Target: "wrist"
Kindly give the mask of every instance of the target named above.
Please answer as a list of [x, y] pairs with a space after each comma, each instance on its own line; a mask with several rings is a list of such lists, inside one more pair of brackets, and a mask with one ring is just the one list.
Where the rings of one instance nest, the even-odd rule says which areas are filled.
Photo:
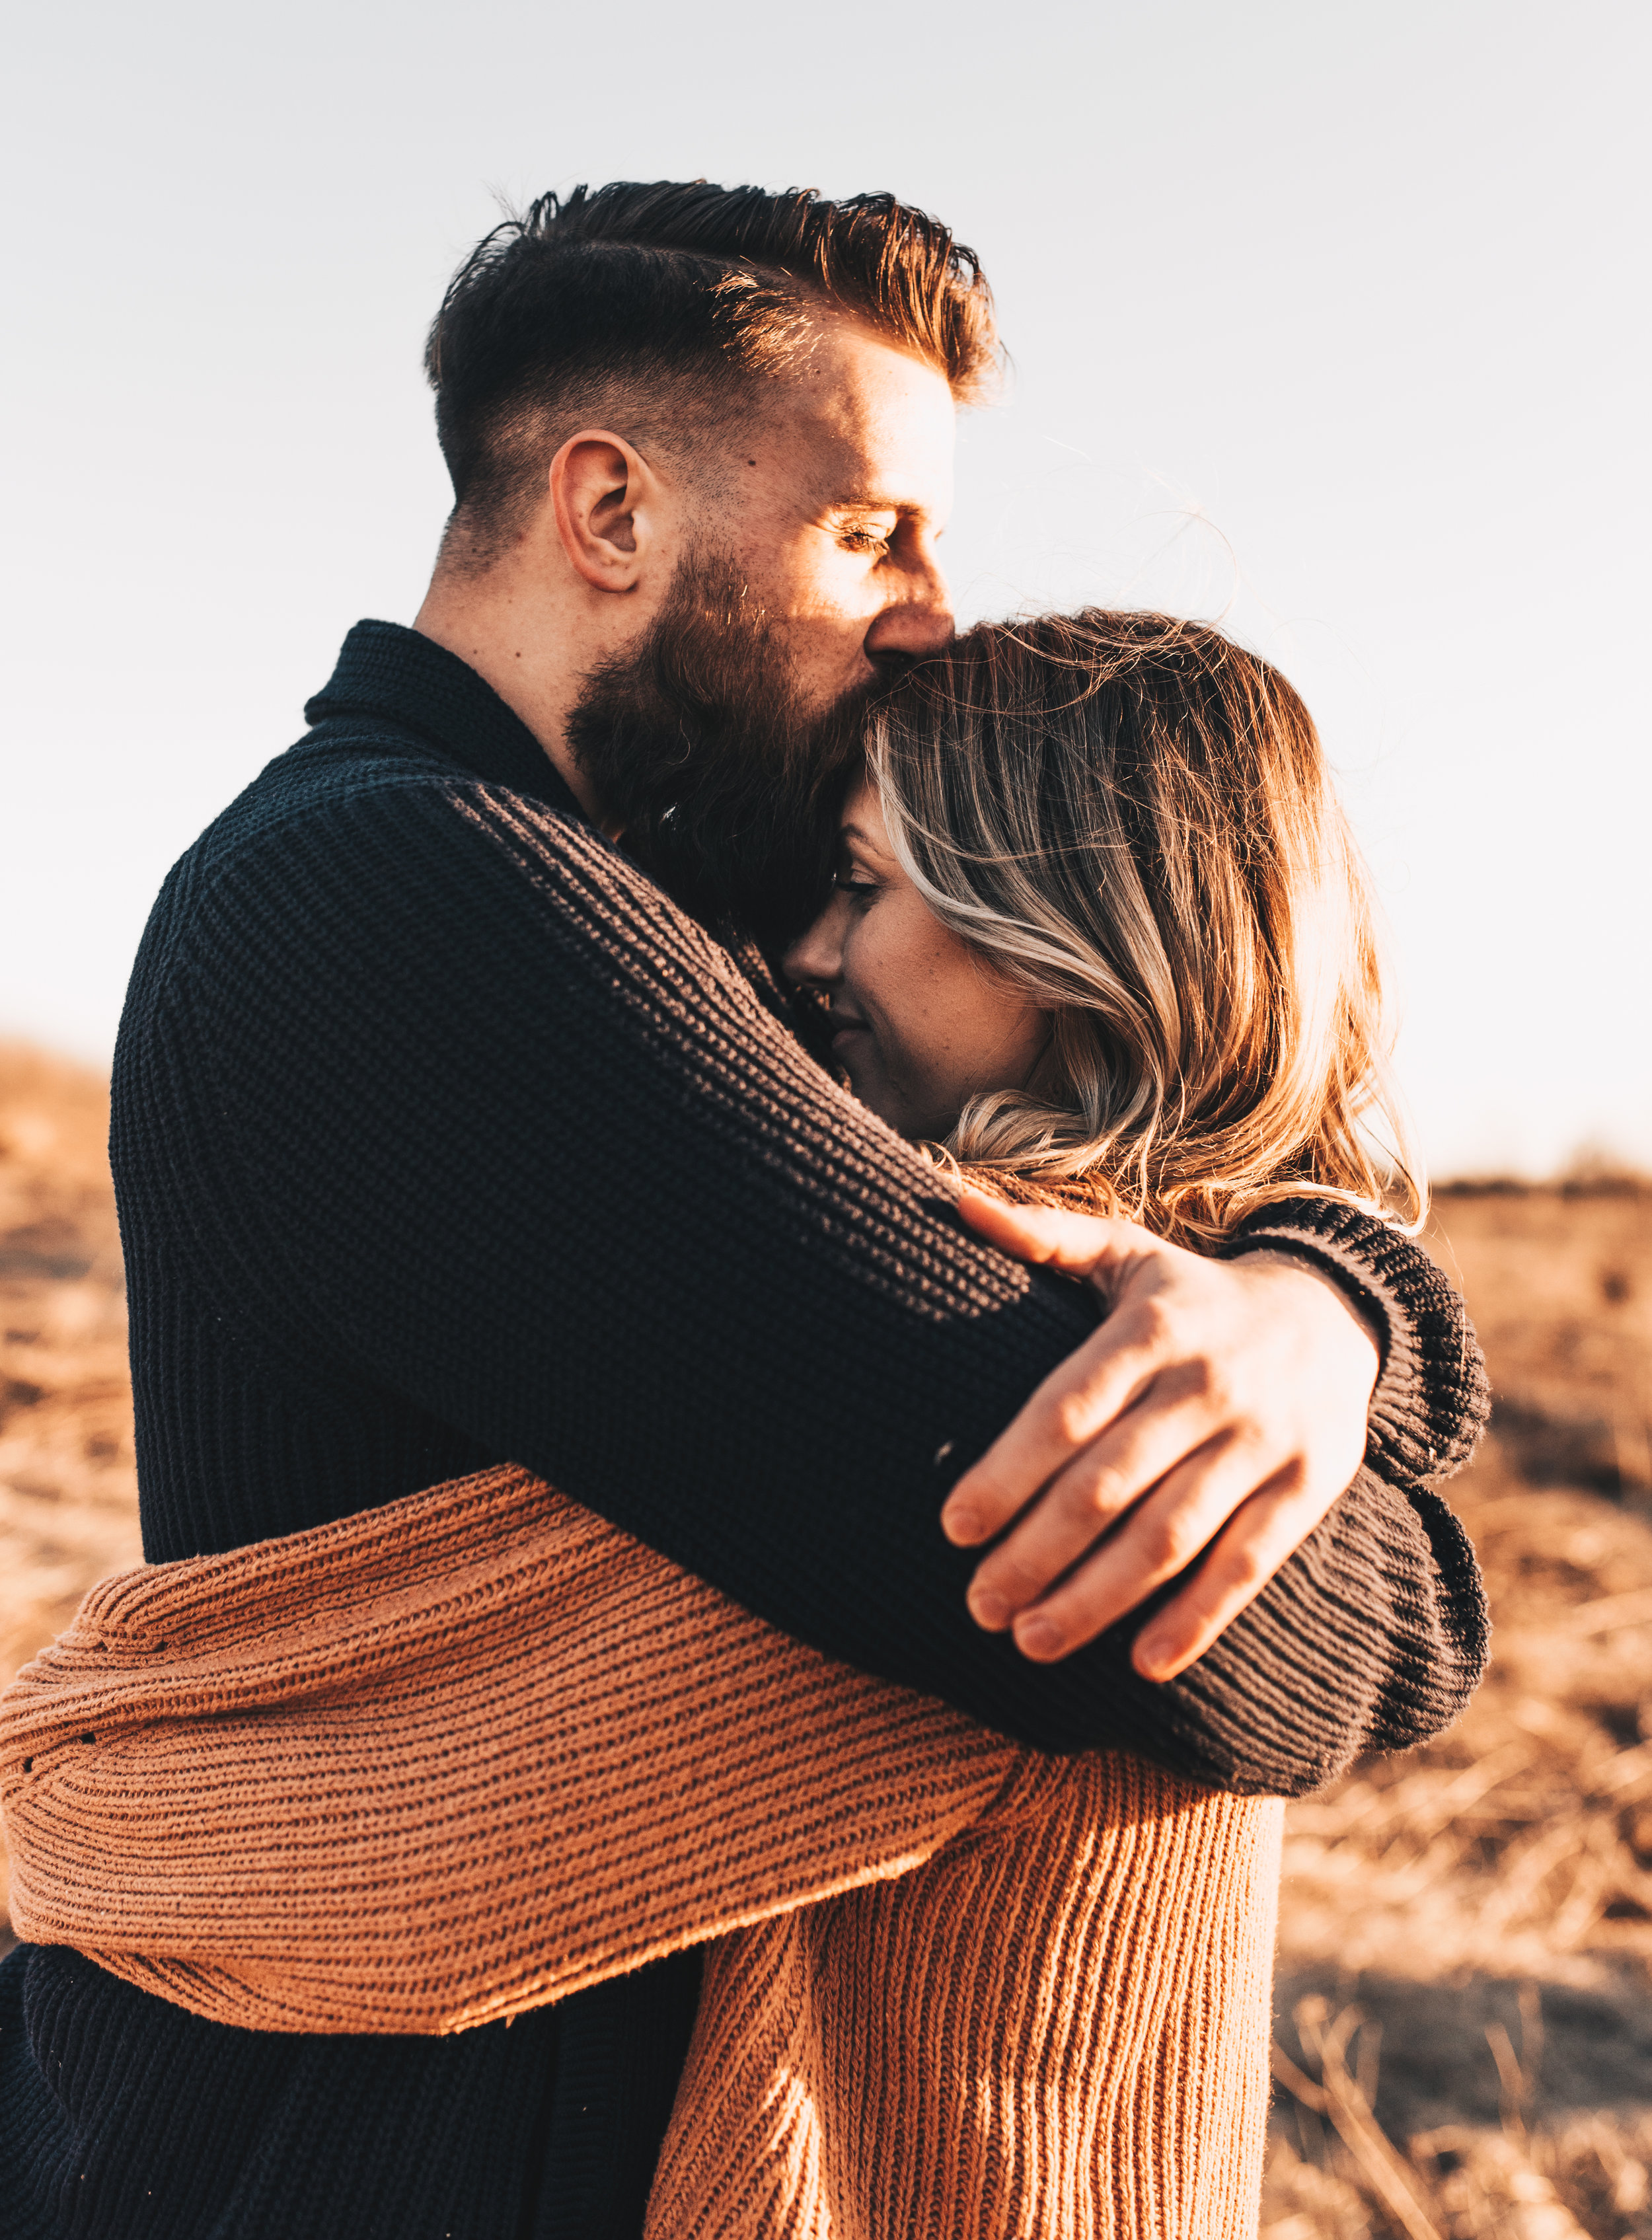
[[1275, 1240], [1236, 1256], [1248, 1266], [1269, 1263], [1312, 1281], [1362, 1332], [1371, 1350], [1371, 1383], [1374, 1389], [1385, 1361], [1387, 1323], [1367, 1292], [1341, 1281], [1308, 1253], [1296, 1250]]
[[1363, 1210], [1336, 1199], [1309, 1197], [1269, 1204], [1249, 1216], [1218, 1251], [1226, 1259], [1276, 1250], [1309, 1263], [1369, 1314], [1378, 1327], [1383, 1362], [1369, 1410], [1368, 1464], [1380, 1478], [1403, 1486], [1449, 1474], [1466, 1462], [1483, 1429], [1490, 1402], [1483, 1361], [1460, 1297], [1414, 1237]]

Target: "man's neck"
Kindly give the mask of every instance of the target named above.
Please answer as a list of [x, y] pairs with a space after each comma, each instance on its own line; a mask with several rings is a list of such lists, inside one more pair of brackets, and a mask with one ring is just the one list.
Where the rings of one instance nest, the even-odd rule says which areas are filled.
[[438, 574], [415, 618], [413, 628], [473, 668], [529, 729], [592, 822], [608, 830], [589, 783], [567, 740], [568, 723], [578, 697], [580, 677], [543, 617], [530, 617], [526, 603], [495, 591], [480, 599], [468, 585], [446, 582]]

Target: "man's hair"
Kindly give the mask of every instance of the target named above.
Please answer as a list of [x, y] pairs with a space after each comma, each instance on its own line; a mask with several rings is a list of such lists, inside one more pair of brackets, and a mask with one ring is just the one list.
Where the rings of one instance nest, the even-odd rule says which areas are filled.
[[998, 357], [991, 295], [976, 257], [936, 220], [882, 193], [829, 201], [808, 190], [729, 189], [699, 182], [613, 184], [543, 196], [488, 234], [454, 277], [428, 337], [425, 364], [436, 396], [437, 433], [476, 558], [486, 561], [539, 500], [550, 457], [579, 422], [608, 419], [630, 439], [689, 455], [747, 405], [753, 382], [783, 371], [809, 343], [822, 308], [849, 313], [941, 371], [961, 402], [986, 388]]

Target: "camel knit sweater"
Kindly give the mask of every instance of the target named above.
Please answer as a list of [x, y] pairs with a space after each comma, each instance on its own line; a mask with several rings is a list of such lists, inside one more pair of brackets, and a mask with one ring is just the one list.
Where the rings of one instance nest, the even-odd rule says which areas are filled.
[[442, 1485], [338, 1525], [106, 1581], [3, 1698], [0, 1764], [19, 1928], [38, 1942], [77, 1943], [106, 1970], [218, 2023], [287, 2032], [460, 2031], [551, 2003], [688, 1943], [710, 1938], [698, 2016], [648, 2210], [649, 2240], [884, 2240], [890, 2234], [1237, 2237], [1253, 2230], [1267, 2090], [1265, 2041], [1280, 1805], [1215, 1793], [1119, 1750], [1042, 1757], [912, 1692], [865, 1677], [783, 1636], [519, 1469]]

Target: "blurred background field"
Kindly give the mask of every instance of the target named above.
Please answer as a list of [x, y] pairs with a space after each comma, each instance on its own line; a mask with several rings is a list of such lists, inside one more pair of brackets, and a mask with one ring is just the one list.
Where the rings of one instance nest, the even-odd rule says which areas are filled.
[[1423, 1751], [1367, 1765], [1336, 1790], [1292, 1808], [1288, 1826], [1276, 2018], [1276, 2107], [1262, 2229], [1270, 2240], [1493, 2236], [1521, 2240], [1652, 2235], [1652, 2006], [1647, 1997], [1652, 1946], [1652, 1484], [1647, 1426], [1652, 1406], [1652, 1185], [1587, 1172], [1556, 1188], [1457, 1187], [1439, 1191], [1429, 1246], [1465, 1291], [1492, 1369], [1494, 1431], [1452, 1495], [1481, 1551], [1496, 1623], [1492, 1672], [1460, 1727]]
[[[1652, 1184], [1582, 1171], [1550, 1188], [1461, 1184], [1440, 1192], [1430, 1247], [1466, 1291], [1491, 1364], [1496, 1403], [1493, 1435], [1454, 1495], [1482, 1553], [1498, 1627], [1493, 1675], [1460, 1728], [1428, 1750], [1364, 1766], [1337, 1789], [1292, 1809], [1287, 1841], [1275, 2058], [1278, 2083], [1262, 2219], [1264, 2240], [1652, 2240]], [[105, 1159], [106, 1090], [99, 1074], [16, 1044], [0, 1050], [0, 1665], [8, 1675], [63, 1623], [96, 1577], [140, 1561], [119, 1248]]]

